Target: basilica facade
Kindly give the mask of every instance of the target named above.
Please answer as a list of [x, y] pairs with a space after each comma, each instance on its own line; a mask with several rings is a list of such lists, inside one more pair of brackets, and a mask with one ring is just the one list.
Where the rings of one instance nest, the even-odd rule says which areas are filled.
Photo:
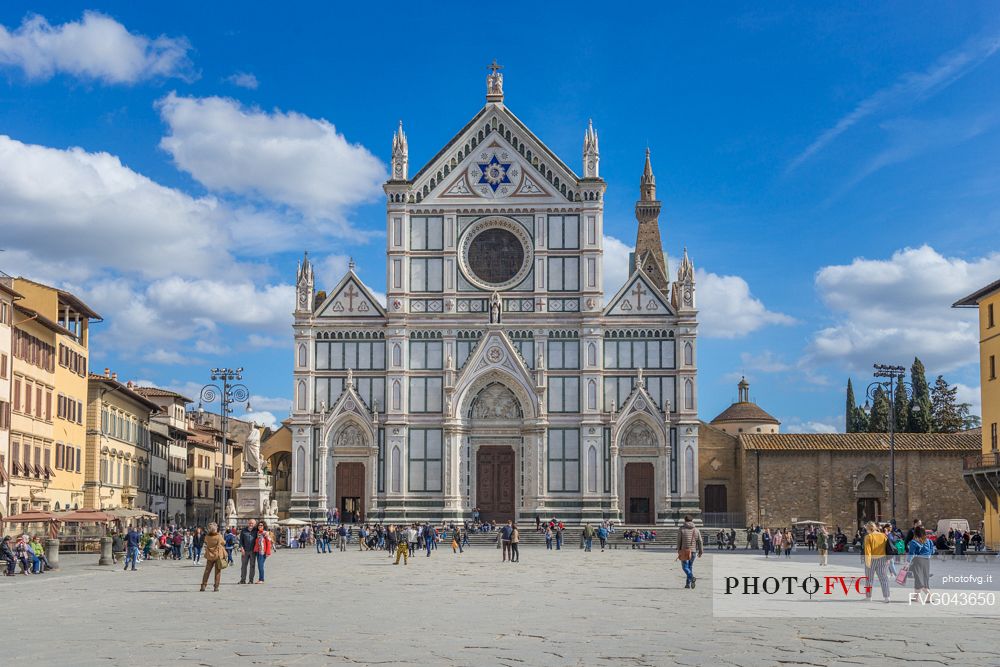
[[323, 521], [336, 511], [373, 520], [460, 520], [478, 513], [484, 519], [533, 521], [535, 515], [573, 522], [613, 519], [635, 525], [673, 524], [686, 513], [698, 514], [697, 319], [694, 269], [685, 251], [672, 281], [661, 242], [655, 180], [647, 151], [636, 210], [637, 238], [628, 278], [613, 296], [603, 294], [602, 251], [605, 181], [600, 177], [598, 135], [591, 125], [584, 130], [582, 177], [545, 146], [505, 105], [502, 72], [488, 74], [486, 104], [428, 163], [411, 175], [406, 137], [401, 123], [393, 138], [390, 180], [386, 182], [386, 300], [383, 304], [350, 268], [336, 286], [317, 286], [308, 254], [298, 268], [294, 326], [294, 382], [290, 516]]

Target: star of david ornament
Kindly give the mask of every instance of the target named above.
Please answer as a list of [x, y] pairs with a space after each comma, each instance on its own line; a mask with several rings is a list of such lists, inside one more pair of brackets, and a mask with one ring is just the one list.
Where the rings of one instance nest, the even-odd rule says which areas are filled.
[[489, 185], [494, 193], [502, 184], [512, 184], [507, 172], [511, 168], [511, 163], [501, 163], [497, 156], [493, 155], [491, 159], [485, 163], [479, 163], [478, 165], [482, 173], [479, 183]]

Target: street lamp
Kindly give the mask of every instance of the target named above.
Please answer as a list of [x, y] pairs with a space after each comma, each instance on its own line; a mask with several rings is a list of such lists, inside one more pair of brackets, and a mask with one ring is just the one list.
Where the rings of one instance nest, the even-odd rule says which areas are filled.
[[220, 514], [224, 527], [228, 525], [226, 515], [226, 451], [228, 435], [228, 420], [232, 410], [232, 404], [246, 402], [246, 412], [252, 411], [249, 401], [250, 392], [247, 387], [241, 383], [233, 384], [233, 381], [242, 381], [242, 373], [244, 369], [240, 367], [235, 369], [227, 368], [211, 368], [211, 381], [221, 381], [221, 388], [216, 384], [207, 384], [201, 389], [198, 410], [199, 415], [204, 414], [203, 403], [211, 403], [220, 400], [221, 428], [223, 434], [222, 455], [222, 486]]
[[[874, 381], [868, 386], [866, 391], [867, 399], [863, 407], [864, 412], [869, 413], [871, 409], [870, 401], [874, 401], [876, 393], [880, 389], [887, 392], [887, 401], [889, 405], [888, 418], [890, 469], [891, 523], [896, 527], [896, 501], [894, 436], [896, 428], [895, 419], [895, 392], [899, 385], [909, 390], [912, 396], [912, 385], [903, 380], [906, 370], [903, 366], [886, 365], [875, 363], [873, 377], [887, 379]], [[911, 410], [919, 412], [921, 407], [915, 402]]]

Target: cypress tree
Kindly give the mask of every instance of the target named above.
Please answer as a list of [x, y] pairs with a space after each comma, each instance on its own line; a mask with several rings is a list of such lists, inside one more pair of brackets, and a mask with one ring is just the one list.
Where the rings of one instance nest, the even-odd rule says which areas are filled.
[[874, 399], [869, 419], [868, 428], [868, 432], [877, 433], [884, 433], [888, 431], [888, 425], [889, 411], [893, 408], [886, 393], [881, 387], [877, 387], [874, 393]]
[[846, 433], [857, 432], [857, 421], [856, 412], [858, 411], [853, 388], [852, 381], [849, 377], [847, 385], [847, 392], [845, 412], [845, 421]]
[[926, 378], [925, 368], [919, 358], [915, 358], [910, 373], [911, 384], [914, 391], [910, 401], [907, 431], [915, 433], [926, 433], [931, 431], [932, 408], [929, 388]]
[[909, 410], [909, 403], [907, 393], [905, 387], [902, 382], [898, 382], [895, 389], [894, 406], [895, 432], [906, 432], [908, 428]]

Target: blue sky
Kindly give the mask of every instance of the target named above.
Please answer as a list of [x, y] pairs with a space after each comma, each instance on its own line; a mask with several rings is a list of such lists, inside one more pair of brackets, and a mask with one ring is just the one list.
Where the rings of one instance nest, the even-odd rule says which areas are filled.
[[93, 328], [92, 368], [113, 367], [121, 376], [194, 392], [216, 365], [242, 365], [263, 419], [285, 416], [291, 392], [290, 316], [295, 263], [305, 248], [317, 259], [321, 284], [331, 286], [353, 255], [363, 279], [375, 290], [384, 289], [384, 206], [381, 190], [396, 122], [405, 122], [413, 174], [484, 104], [486, 66], [495, 56], [505, 67], [506, 104], [577, 172], [585, 124], [591, 117], [600, 135], [601, 175], [609, 182], [605, 212], [608, 288], [625, 277], [617, 268], [635, 237], [634, 207], [645, 146], [652, 148], [666, 251], [675, 259], [686, 245], [698, 269], [701, 319], [699, 411], [708, 420], [734, 399], [737, 377], [747, 374], [756, 400], [792, 430], [828, 430], [843, 427], [843, 386], [849, 376], [864, 385], [873, 361], [909, 364], [915, 355], [960, 386], [962, 398], [978, 405], [977, 339], [970, 313], [948, 308], [955, 299], [1000, 276], [1000, 23], [993, 3], [855, 3], [822, 8], [780, 3], [634, 9], [613, 17], [605, 6], [510, 6], [495, 19], [455, 7], [318, 4], [291, 10], [196, 3], [33, 6], [10, 2], [0, 12], [0, 269], [73, 288], [106, 318]]

